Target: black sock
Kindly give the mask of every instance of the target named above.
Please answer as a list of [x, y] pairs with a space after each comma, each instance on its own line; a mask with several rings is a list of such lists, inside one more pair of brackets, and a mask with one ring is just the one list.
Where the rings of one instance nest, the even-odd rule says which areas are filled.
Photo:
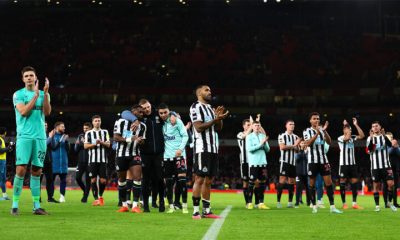
[[93, 196], [96, 201], [98, 198], [98, 191], [97, 182], [93, 182], [91, 183]]
[[310, 186], [310, 200], [313, 205], [316, 205], [316, 191], [315, 186]]
[[[84, 184], [82, 179], [82, 175], [80, 174], [76, 176], [76, 181], [83, 192], [85, 193], [85, 190], [86, 188]], [[43, 174], [42, 176], [41, 174], [41, 180], [42, 178]], [[46, 180], [47, 182], [47, 179]]]
[[289, 197], [289, 201], [291, 204], [293, 200], [294, 190], [294, 184], [288, 184], [288, 191]]
[[133, 191], [133, 201], [135, 202], [139, 202], [140, 197], [142, 188], [141, 181], [133, 181], [132, 187]]
[[301, 197], [302, 197], [302, 183], [300, 181], [296, 181], [296, 205], [299, 205]]
[[351, 186], [352, 192], [353, 202], [355, 203], [357, 201], [358, 189], [357, 190], [358, 186], [358, 183], [352, 183]]
[[258, 205], [260, 203], [259, 194], [258, 195], [259, 189], [261, 187], [254, 187], [254, 188], [253, 192], [254, 190], [255, 204]]
[[126, 194], [126, 198], [129, 202], [131, 199], [131, 194], [132, 196], [131, 192], [132, 194], [133, 180], [131, 179], [127, 179], [127, 183]]
[[208, 200], [203, 199], [202, 201], [203, 209], [204, 211], [206, 208], [210, 208], [210, 201]]
[[388, 187], [386, 181], [383, 185], [383, 192], [382, 190], [383, 194], [383, 199], [386, 207], [388, 200]]
[[260, 183], [260, 185], [257, 192], [258, 198], [260, 203], [264, 203], [264, 197], [265, 183]]
[[346, 186], [346, 183], [342, 183], [341, 181], [340, 186], [340, 192], [343, 205], [345, 202], [346, 204], [346, 198], [345, 193], [346, 195], [346, 188], [345, 190]]
[[277, 202], [280, 202], [281, 201], [281, 197], [283, 190], [283, 184], [279, 183], [278, 182], [277, 191]]
[[243, 187], [243, 194], [246, 205], [248, 202], [248, 186], [247, 188]]
[[393, 188], [393, 204], [397, 205], [398, 204], [397, 199], [398, 195], [397, 194], [397, 185], [395, 184]]
[[326, 188], [329, 201], [331, 206], [334, 205], [334, 194], [333, 185], [329, 185], [331, 186], [327, 186]]
[[200, 206], [200, 200], [201, 198], [200, 197], [196, 197], [192, 196], [193, 206]]
[[379, 206], [379, 192], [374, 192], [374, 198], [376, 206]]
[[126, 197], [127, 197], [126, 193], [127, 183], [126, 181], [122, 182], [118, 182], [118, 188], [119, 198], [121, 202], [126, 202]]
[[106, 187], [106, 183], [101, 183], [100, 181], [99, 186], [99, 196], [102, 197]]
[[174, 199], [174, 203], [180, 203], [180, 199], [182, 194], [182, 187], [180, 185], [179, 179], [182, 178], [178, 176], [178, 178], [176, 180], [176, 185], [174, 191], [175, 198]]
[[388, 193], [388, 202], [391, 203], [393, 199], [393, 190], [388, 189], [387, 191]]
[[168, 178], [164, 179], [166, 180], [166, 193], [167, 199], [169, 204], [173, 204], [173, 188], [174, 182], [175, 182], [173, 178]]
[[[250, 181], [248, 185], [248, 189], [247, 192], [248, 194], [247, 199], [247, 203], [252, 203], [253, 196], [255, 183], [251, 181]], [[256, 204], [258, 204], [257, 202]]]
[[[183, 203], [187, 203], [187, 178], [185, 176], [181, 176], [179, 177], [178, 178], [178, 189], [179, 187], [181, 194], [182, 192], [182, 201]], [[179, 197], [177, 200], [178, 200], [177, 202], [179, 203]], [[174, 200], [176, 201], [176, 199]]]

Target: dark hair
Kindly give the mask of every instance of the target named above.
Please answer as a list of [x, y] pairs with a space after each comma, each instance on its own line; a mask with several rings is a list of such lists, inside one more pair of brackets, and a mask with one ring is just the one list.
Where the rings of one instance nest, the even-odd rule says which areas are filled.
[[343, 127], [343, 129], [347, 129], [345, 128], [351, 129], [351, 126], [349, 124], [345, 124]]
[[36, 70], [32, 67], [30, 66], [26, 66], [22, 68], [21, 73], [23, 76], [25, 72], [32, 71], [36, 74]]
[[4, 135], [7, 131], [8, 130], [4, 127], [0, 127], [0, 135]]
[[92, 115], [92, 119], [91, 117], [92, 121], [97, 118], [100, 118], [101, 120], [101, 116], [99, 115], [94, 115], [93, 117]]
[[168, 105], [164, 103], [160, 103], [158, 107], [158, 109], [169, 109]]
[[61, 121], [57, 121], [54, 125], [54, 128], [59, 127], [57, 126], [61, 125], [65, 123]]
[[135, 110], [141, 108], [142, 108], [142, 106], [138, 104], [136, 104], [132, 106], [131, 110]]
[[312, 116], [319, 116], [321, 115], [317, 112], [312, 112], [309, 114], [309, 118], [310, 120]]
[[93, 127], [91, 123], [90, 122], [86, 122], [82, 125], [84, 126], [88, 126], [86, 127], [92, 128]]
[[373, 124], [377, 124], [381, 125], [379, 121], [375, 120], [377, 121], [373, 121], [371, 125]]
[[142, 105], [149, 102], [150, 101], [144, 98], [143, 98], [139, 100], [138, 104], [141, 105]]
[[242, 126], [246, 124], [248, 122], [250, 122], [250, 119], [244, 119], [242, 122]]
[[258, 121], [253, 121], [253, 124], [260, 124], [260, 122]]
[[286, 121], [285, 125], [290, 122], [293, 122], [294, 124], [294, 120], [290, 119], [286, 120]]

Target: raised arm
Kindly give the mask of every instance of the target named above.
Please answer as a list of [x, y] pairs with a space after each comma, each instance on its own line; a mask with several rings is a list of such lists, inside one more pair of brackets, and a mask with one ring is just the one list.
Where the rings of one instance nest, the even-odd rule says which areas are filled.
[[45, 85], [43, 90], [44, 92], [43, 110], [45, 116], [49, 116], [51, 112], [52, 109], [50, 103], [50, 96], [48, 92], [49, 90], [49, 81], [47, 77], [45, 79]]

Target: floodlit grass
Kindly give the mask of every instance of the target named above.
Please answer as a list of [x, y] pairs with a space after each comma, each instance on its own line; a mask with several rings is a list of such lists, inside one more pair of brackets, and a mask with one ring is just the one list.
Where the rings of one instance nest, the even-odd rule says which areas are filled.
[[[80, 203], [81, 191], [68, 191], [66, 198], [67, 202], [62, 204], [53, 204], [43, 203], [42, 207], [49, 211], [50, 216], [34, 216], [31, 212], [31, 200], [29, 190], [24, 189], [20, 205], [20, 216], [16, 217], [10, 215], [11, 201], [0, 201], [0, 239], [69, 239], [201, 239], [214, 220], [208, 219], [193, 221], [190, 214], [185, 215], [180, 212], [170, 214], [164, 213], [160, 214], [157, 209], [152, 209], [150, 214], [117, 213], [117, 191], [106, 191], [105, 196], [106, 205], [102, 207], [93, 207], [90, 203], [84, 204]], [[228, 205], [232, 205], [233, 207], [221, 229], [218, 239], [339, 239], [399, 239], [398, 230], [400, 222], [400, 212], [394, 213], [388, 209], [384, 209], [379, 213], [374, 212], [373, 196], [359, 196], [359, 203], [365, 210], [347, 210], [341, 215], [330, 214], [328, 204], [316, 214], [312, 214], [310, 208], [302, 206], [298, 209], [286, 209], [286, 195], [283, 196], [283, 209], [276, 209], [275, 195], [266, 194], [266, 203], [272, 210], [248, 210], [244, 208], [242, 194], [228, 193], [212, 193], [212, 210], [218, 214]], [[340, 196], [336, 196], [337, 206], [341, 208]], [[351, 201], [350, 195], [347, 201]], [[191, 207], [191, 197], [189, 203]]]

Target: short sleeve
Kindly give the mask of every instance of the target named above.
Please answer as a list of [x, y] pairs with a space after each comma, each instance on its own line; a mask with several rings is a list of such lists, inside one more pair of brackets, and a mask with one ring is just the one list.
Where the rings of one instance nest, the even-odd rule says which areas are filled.
[[190, 117], [192, 122], [203, 122], [204, 120], [202, 118], [200, 111], [200, 104], [197, 104], [190, 108]]
[[91, 132], [89, 131], [85, 133], [85, 138], [84, 143], [91, 143], [91, 134], [88, 134]]
[[305, 141], [307, 141], [311, 139], [311, 137], [308, 130], [304, 130], [306, 131], [303, 131], [303, 136]]
[[285, 144], [285, 143], [284, 139], [283, 134], [280, 134], [278, 137], [278, 143], [281, 144]]
[[116, 134], [122, 135], [121, 126], [121, 120], [120, 122], [119, 120], [115, 122], [114, 129], [113, 133]]
[[243, 133], [244, 132], [239, 132], [237, 135], [237, 139], [239, 140], [243, 140], [245, 137]]
[[24, 99], [22, 94], [18, 94], [20, 93], [18, 91], [14, 93], [13, 96], [13, 102], [14, 108], [17, 104], [24, 103]]
[[337, 138], [338, 142], [343, 143], [344, 136], [340, 136], [339, 138], [338, 136], [338, 140]]
[[105, 134], [106, 142], [110, 142], [110, 138], [108, 130], [105, 130]]

